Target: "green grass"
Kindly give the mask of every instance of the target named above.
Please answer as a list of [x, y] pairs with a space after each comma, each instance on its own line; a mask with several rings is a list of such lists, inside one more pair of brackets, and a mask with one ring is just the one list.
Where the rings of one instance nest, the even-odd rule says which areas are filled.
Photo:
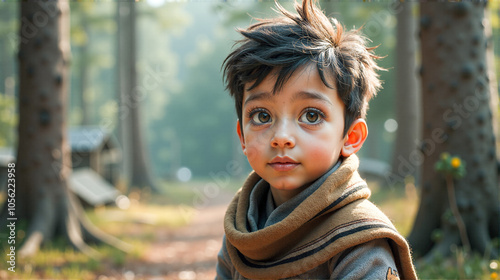
[[368, 181], [369, 188], [373, 191], [370, 200], [376, 204], [391, 220], [400, 233], [404, 236], [408, 236], [412, 228], [413, 221], [418, 209], [419, 203], [418, 193], [413, 184], [408, 184], [405, 186], [382, 187], [377, 181]]
[[432, 263], [421, 263], [417, 262], [416, 266], [418, 275], [420, 279], [471, 279], [494, 280], [500, 280], [499, 273], [500, 275], [500, 259], [496, 260], [491, 260], [477, 254], [467, 255], [461, 250], [455, 250], [452, 257], [446, 259], [437, 256]]
[[[94, 259], [69, 247], [64, 239], [57, 239], [45, 244], [38, 253], [31, 257], [21, 259], [16, 257], [16, 268], [14, 273], [7, 271], [7, 264], [9, 248], [6, 247], [6, 242], [1, 242], [0, 247], [1, 258], [0, 273], [0, 279], [4, 279], [4, 275], [9, 279], [13, 278], [18, 279], [95, 279], [103, 273], [108, 272], [110, 268], [118, 270], [129, 262], [140, 262], [152, 243], [157, 238], [156, 234], [160, 229], [180, 227], [189, 223], [194, 213], [194, 209], [183, 204], [165, 206], [144, 204], [138, 201], [132, 201], [131, 207], [126, 210], [121, 210], [114, 207], [105, 207], [87, 210], [87, 216], [93, 224], [105, 232], [114, 236], [132, 246], [132, 250], [128, 254], [107, 245], [91, 246], [101, 254], [101, 259]], [[16, 251], [20, 247], [16, 245]]]
[[[7, 271], [5, 272], [8, 276], [7, 279], [38, 279], [42, 278], [63, 279], [95, 279], [95, 272], [103, 268], [101, 263], [81, 253], [67, 247], [63, 240], [56, 240], [44, 245], [44, 246], [38, 253], [31, 257], [21, 259], [16, 257], [15, 272]], [[7, 260], [7, 248], [2, 249], [3, 263]], [[111, 258], [113, 255], [104, 255], [105, 258]], [[98, 251], [103, 251], [101, 247], [95, 247]], [[121, 251], [117, 251], [113, 254], [123, 254]], [[2, 267], [2, 269], [7, 269], [7, 267]]]

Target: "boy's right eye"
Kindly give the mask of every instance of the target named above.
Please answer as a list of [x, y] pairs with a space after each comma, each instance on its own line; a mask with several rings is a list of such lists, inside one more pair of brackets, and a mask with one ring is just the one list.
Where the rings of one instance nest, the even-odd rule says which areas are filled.
[[251, 121], [255, 124], [265, 124], [271, 122], [271, 116], [268, 112], [261, 110], [257, 110], [259, 111], [254, 111], [252, 115], [251, 116]]

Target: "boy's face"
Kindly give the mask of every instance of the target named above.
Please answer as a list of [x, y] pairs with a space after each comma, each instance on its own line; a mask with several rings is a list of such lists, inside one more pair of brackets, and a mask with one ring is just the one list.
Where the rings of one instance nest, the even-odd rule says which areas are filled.
[[[344, 106], [335, 89], [328, 88], [321, 80], [315, 65], [311, 64], [296, 70], [281, 90], [273, 95], [273, 90], [276, 78], [271, 72], [261, 84], [250, 91], [246, 90], [251, 84], [245, 85], [243, 100], [242, 121], [242, 131], [237, 124], [237, 129], [244, 153], [255, 172], [270, 184], [274, 195], [280, 192], [286, 196], [292, 197], [329, 170], [337, 161], [348, 137], [343, 137], [344, 119]], [[328, 83], [335, 84], [333, 80]]]

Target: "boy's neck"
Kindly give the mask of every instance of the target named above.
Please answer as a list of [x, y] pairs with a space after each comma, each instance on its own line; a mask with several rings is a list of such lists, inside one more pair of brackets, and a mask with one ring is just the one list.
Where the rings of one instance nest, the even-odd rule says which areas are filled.
[[277, 189], [271, 186], [270, 188], [272, 196], [274, 201], [275, 207], [277, 207], [296, 196], [297, 195], [311, 185], [307, 184], [297, 189], [291, 190], [285, 190]]

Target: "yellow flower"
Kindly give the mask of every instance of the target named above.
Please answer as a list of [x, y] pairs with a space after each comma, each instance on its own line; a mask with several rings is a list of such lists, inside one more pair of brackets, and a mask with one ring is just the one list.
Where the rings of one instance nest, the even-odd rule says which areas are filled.
[[493, 279], [497, 279], [498, 277], [498, 273], [494, 272], [493, 271], [490, 275], [490, 278]]
[[460, 167], [461, 163], [461, 162], [460, 158], [454, 157], [453, 157], [451, 161], [451, 165], [453, 168], [457, 168]]

